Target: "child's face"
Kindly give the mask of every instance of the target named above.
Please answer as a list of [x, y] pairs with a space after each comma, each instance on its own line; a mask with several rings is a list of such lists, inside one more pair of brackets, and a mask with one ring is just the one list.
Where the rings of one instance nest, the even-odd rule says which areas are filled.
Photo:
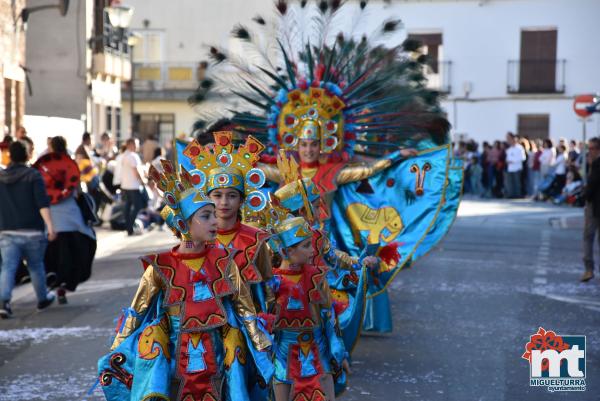
[[215, 214], [215, 207], [212, 205], [206, 205], [195, 212], [189, 222], [189, 228], [191, 237], [194, 242], [202, 242], [212, 241], [216, 238], [217, 230], [217, 220]]
[[300, 265], [309, 264], [314, 255], [314, 252], [312, 244], [311, 238], [307, 238], [298, 244], [293, 247], [287, 248], [288, 257], [290, 264]]
[[236, 217], [243, 201], [243, 198], [238, 190], [231, 188], [220, 188], [212, 191], [209, 195], [210, 199], [215, 203], [216, 209], [216, 214], [217, 218], [226, 220]]

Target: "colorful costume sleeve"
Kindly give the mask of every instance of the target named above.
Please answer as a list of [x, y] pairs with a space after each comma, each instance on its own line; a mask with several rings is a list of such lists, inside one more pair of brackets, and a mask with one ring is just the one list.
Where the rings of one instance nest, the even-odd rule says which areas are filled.
[[271, 252], [268, 246], [267, 242], [263, 242], [257, 251], [255, 259], [255, 265], [262, 277], [263, 281], [267, 281], [273, 276], [272, 269], [272, 262], [271, 264], [272, 257]]
[[268, 181], [274, 182], [279, 184], [279, 183], [283, 182], [283, 176], [282, 176], [280, 171], [277, 169], [276, 165], [267, 164], [263, 163], [259, 163], [258, 162], [257, 167], [265, 173], [266, 179]]
[[345, 389], [347, 385], [347, 378], [342, 366], [343, 361], [349, 357], [335, 311], [332, 304], [331, 293], [326, 279], [323, 283], [323, 290], [326, 295], [326, 303], [321, 306], [321, 316], [322, 325], [327, 341], [329, 350], [332, 358], [330, 362], [334, 380], [334, 384], [336, 396], [340, 395]]
[[241, 278], [239, 271], [233, 260], [228, 267], [228, 277], [234, 288], [234, 293], [232, 297], [233, 305], [235, 311], [238, 316], [243, 319], [244, 325], [250, 336], [253, 344], [257, 350], [261, 351], [271, 346], [271, 340], [258, 328], [256, 318], [256, 312], [253, 303], [249, 287]]
[[144, 315], [151, 304], [153, 299], [162, 289], [162, 282], [158, 274], [154, 269], [151, 264], [146, 269], [141, 279], [136, 293], [131, 304], [131, 307], [127, 310], [122, 323], [122, 328], [117, 334], [110, 349], [113, 350], [125, 340], [130, 335], [134, 332], [141, 323]]
[[401, 159], [400, 151], [396, 151], [381, 159], [369, 163], [365, 163], [358, 165], [344, 167], [339, 173], [337, 177], [337, 184], [340, 185], [363, 180], [371, 177], [386, 169]]
[[320, 250], [322, 258], [330, 268], [337, 269], [348, 270], [352, 271], [359, 268], [359, 258], [350, 256], [347, 252], [337, 249], [335, 241], [323, 235], [322, 240], [322, 245]]

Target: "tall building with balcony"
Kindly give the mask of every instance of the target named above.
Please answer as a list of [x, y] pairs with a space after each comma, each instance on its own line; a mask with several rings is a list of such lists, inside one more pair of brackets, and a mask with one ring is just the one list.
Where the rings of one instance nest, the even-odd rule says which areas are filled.
[[[121, 111], [121, 82], [130, 80], [131, 74], [130, 57], [126, 30], [111, 25], [106, 8], [111, 2], [107, 0], [72, 0], [66, 16], [62, 17], [57, 13], [48, 11], [32, 14], [29, 18], [27, 33], [27, 65], [32, 92], [27, 99], [25, 126], [35, 139], [41, 142], [42, 150], [47, 136], [62, 135], [67, 137], [69, 147], [74, 149], [79, 144], [84, 131], [90, 132], [97, 141], [102, 133], [109, 132], [118, 138], [122, 136]], [[39, 2], [28, 0], [31, 4]]]
[[0, 118], [1, 138], [6, 133], [14, 134], [17, 127], [22, 124], [25, 102], [24, 92], [25, 86], [25, 72], [23, 68], [25, 64], [25, 37], [22, 20], [20, 16], [25, 5], [25, 0], [0, 0], [0, 99]]
[[[600, 91], [600, 75], [596, 72], [600, 61], [600, 47], [593, 45], [594, 27], [600, 14], [600, 2], [592, 0], [372, 0], [368, 4], [368, 15], [359, 28], [366, 33], [374, 32], [389, 16], [401, 16], [404, 26], [403, 35], [418, 39], [423, 45], [422, 51], [429, 56], [426, 68], [430, 86], [446, 95], [442, 103], [452, 124], [455, 139], [470, 138], [480, 141], [503, 139], [508, 130], [533, 138], [579, 138], [581, 130], [581, 122], [572, 110], [573, 97], [578, 94]], [[274, 16], [273, 2], [269, 0], [181, 0], [175, 5], [166, 7], [160, 0], [131, 0], [136, 8], [132, 28], [141, 34], [142, 40], [134, 51], [134, 111], [136, 131], [142, 138], [151, 134], [158, 135], [163, 143], [181, 132], [190, 133], [196, 116], [185, 101], [204, 74], [202, 61], [206, 60], [207, 45], [215, 43], [227, 47], [231, 28], [237, 22], [248, 23], [257, 13], [269, 18]], [[124, 93], [124, 126], [130, 126], [130, 87]], [[600, 118], [593, 116], [587, 130], [600, 134]], [[349, 0], [349, 6], [358, 7], [358, 1]], [[341, 18], [338, 23], [349, 23]]]
[[[133, 128], [134, 134], [143, 140], [152, 134], [163, 144], [170, 142], [174, 136], [184, 133], [190, 135], [197, 116], [186, 100], [197, 87], [205, 72], [208, 49], [208, 45], [213, 44], [228, 46], [230, 29], [237, 22], [249, 23], [256, 14], [270, 15], [273, 11], [273, 3], [269, 0], [258, 1], [254, 0], [179, 0], [175, 3], [167, 5], [163, 0], [128, 0], [127, 4], [135, 7], [131, 28], [139, 38], [133, 49], [133, 60], [134, 72], [133, 89], [128, 82], [123, 87], [123, 125], [128, 132]], [[133, 102], [133, 113], [130, 111]], [[132, 127], [132, 113], [134, 123]]]
[[[371, 17], [376, 20], [395, 13], [402, 17], [407, 33], [422, 41], [429, 56], [431, 84], [447, 95], [443, 105], [453, 126], [455, 139], [470, 138], [480, 141], [504, 140], [507, 130], [532, 138], [581, 139], [582, 123], [573, 110], [573, 97], [578, 94], [600, 92], [600, 74], [596, 73], [600, 61], [600, 48], [592, 44], [594, 26], [600, 11], [600, 2], [592, 0], [549, 0], [400, 0], [380, 3], [381, 9]], [[594, 116], [587, 128], [595, 135], [600, 135], [600, 118]]]

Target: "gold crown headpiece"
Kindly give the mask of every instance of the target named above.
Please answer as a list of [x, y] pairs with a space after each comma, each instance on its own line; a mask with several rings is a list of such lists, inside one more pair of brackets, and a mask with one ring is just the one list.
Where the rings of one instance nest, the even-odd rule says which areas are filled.
[[239, 191], [245, 198], [245, 206], [252, 211], [262, 210], [266, 205], [267, 201], [266, 196], [259, 190], [265, 183], [266, 177], [263, 171], [255, 167], [260, 158], [260, 154], [266, 147], [253, 136], [248, 136], [245, 143], [241, 145], [236, 149], [233, 143], [233, 133], [229, 131], [214, 132], [215, 143], [212, 147], [200, 145], [196, 140], [191, 141], [184, 150], [183, 154], [190, 159], [195, 168], [189, 172], [195, 186], [203, 188], [207, 194], [216, 189], [223, 188], [233, 188]]
[[344, 135], [343, 110], [345, 103], [337, 96], [323, 88], [310, 87], [306, 90], [298, 89], [290, 91], [287, 95], [287, 100], [282, 107], [277, 124], [280, 145], [287, 150], [295, 149], [300, 139], [311, 139], [320, 141], [322, 153], [330, 153], [342, 147]]
[[165, 220], [167, 224], [175, 234], [178, 232], [186, 239], [191, 239], [189, 232], [189, 228], [187, 221], [197, 210], [207, 205], [212, 203], [199, 188], [194, 187], [192, 177], [189, 172], [182, 167], [179, 175], [169, 160], [161, 160], [162, 172], [159, 171], [152, 165], [149, 170], [149, 175], [156, 183], [158, 188], [162, 191], [166, 205], [161, 212], [161, 215]]

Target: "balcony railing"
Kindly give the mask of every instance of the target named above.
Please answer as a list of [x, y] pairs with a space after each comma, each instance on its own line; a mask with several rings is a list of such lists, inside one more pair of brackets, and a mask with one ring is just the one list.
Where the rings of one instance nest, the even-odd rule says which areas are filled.
[[431, 89], [436, 90], [442, 93], [449, 94], [451, 91], [451, 71], [452, 61], [437, 61], [436, 67], [428, 64], [425, 65], [425, 74], [428, 80], [427, 87]]
[[560, 59], [558, 60], [509, 60], [508, 65], [507, 88], [507, 93], [524, 94], [565, 93], [565, 72], [566, 60]]
[[187, 91], [196, 89], [200, 80], [204, 78], [206, 69], [205, 64], [201, 63], [134, 63], [134, 90], [145, 91], [176, 90], [182, 90]]

